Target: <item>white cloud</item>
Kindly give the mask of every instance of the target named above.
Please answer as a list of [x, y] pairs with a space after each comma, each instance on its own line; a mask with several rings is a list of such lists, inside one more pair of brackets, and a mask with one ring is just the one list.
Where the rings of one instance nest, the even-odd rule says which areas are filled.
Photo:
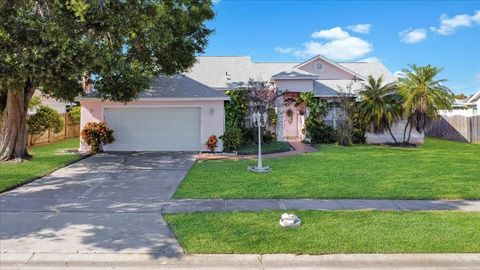
[[365, 55], [373, 50], [373, 46], [368, 42], [364, 40], [357, 37], [350, 37], [343, 39], [339, 39], [326, 42], [319, 42], [313, 41], [307, 42], [303, 44], [304, 48], [300, 50], [295, 51], [294, 54], [300, 57], [311, 57], [317, 55], [322, 55], [328, 58], [336, 60], [348, 60], [355, 59], [361, 57]]
[[310, 36], [313, 38], [322, 38], [330, 40], [347, 39], [350, 35], [340, 27], [335, 27], [327, 30], [323, 30], [316, 32], [315, 32]]
[[455, 17], [450, 18], [445, 14], [441, 15], [440, 20], [440, 27], [430, 27], [430, 30], [441, 35], [449, 35], [455, 32], [457, 28], [464, 27], [470, 27], [476, 24], [480, 24], [480, 11], [476, 11], [474, 15], [463, 14], [454, 16]]
[[333, 60], [348, 60], [357, 59], [364, 56], [373, 50], [373, 47], [371, 43], [358, 37], [351, 36], [348, 32], [344, 31], [341, 27], [336, 27], [329, 29], [321, 30], [313, 33], [310, 37], [317, 39], [323, 39], [323, 41], [317, 41], [313, 40], [303, 43], [301, 49], [288, 47], [287, 48], [281, 47], [274, 48], [278, 53], [287, 54], [292, 54], [299, 57], [304, 58], [320, 55], [324, 56]]
[[368, 34], [370, 32], [371, 24], [358, 24], [356, 25], [351, 25], [347, 27], [349, 29], [354, 32], [364, 34]]
[[212, 0], [212, 1], [213, 4], [217, 4], [221, 2], [221, 0]]
[[295, 51], [295, 48], [289, 48], [277, 47], [276, 46], [275, 51], [282, 54], [287, 54], [291, 53]]
[[476, 14], [472, 16], [472, 19], [475, 23], [480, 24], [480, 10], [475, 12], [477, 13]]
[[375, 57], [369, 57], [359, 60], [359, 62], [381, 62], [381, 60], [379, 58]]
[[399, 35], [401, 39], [401, 41], [405, 43], [412, 44], [420, 42], [426, 39], [427, 35], [427, 31], [424, 29], [413, 29], [413, 30], [410, 28], [399, 33]]

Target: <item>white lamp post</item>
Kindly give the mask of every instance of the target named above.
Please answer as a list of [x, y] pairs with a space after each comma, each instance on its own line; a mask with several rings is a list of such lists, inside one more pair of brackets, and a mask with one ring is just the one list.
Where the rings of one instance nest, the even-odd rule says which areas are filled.
[[[258, 162], [257, 166], [249, 166], [246, 168], [250, 171], [258, 173], [266, 173], [270, 172], [270, 168], [271, 167], [267, 166], [264, 167], [262, 163], [261, 148], [261, 128], [266, 126], [267, 124], [268, 116], [266, 112], [263, 113], [263, 115], [259, 112], [254, 112], [252, 116], [253, 124], [256, 127], [258, 127]], [[263, 118], [263, 124], [262, 121], [262, 116]]]

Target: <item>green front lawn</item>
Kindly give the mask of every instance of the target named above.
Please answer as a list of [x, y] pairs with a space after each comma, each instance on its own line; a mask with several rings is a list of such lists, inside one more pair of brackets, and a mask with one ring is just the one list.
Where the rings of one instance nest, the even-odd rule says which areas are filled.
[[447, 211], [415, 212], [338, 211], [297, 211], [296, 214], [301, 218], [303, 223], [300, 227], [293, 229], [282, 228], [278, 223], [281, 212], [275, 211], [266, 211], [262, 212], [204, 213], [186, 214], [169, 214], [165, 217], [186, 253], [286, 253], [309, 254], [344, 253], [437, 253], [460, 252], [480, 252], [480, 213]]
[[[285, 152], [290, 150], [290, 144], [287, 142], [271, 142], [273, 143], [263, 144], [262, 147], [262, 153], [265, 154], [272, 153]], [[246, 145], [242, 147], [238, 150], [238, 154], [245, 155], [254, 155], [258, 153], [258, 145]]]
[[74, 161], [80, 158], [78, 154], [70, 154], [60, 153], [58, 152], [67, 149], [77, 149], [79, 146], [79, 138], [72, 138], [50, 144], [31, 148], [30, 152], [34, 157], [30, 160], [26, 160], [21, 163], [9, 162], [4, 162], [0, 163], [0, 192], [12, 188], [36, 178], [45, 175]]
[[384, 199], [480, 199], [480, 145], [453, 142], [439, 139], [427, 138], [424, 146], [416, 148], [407, 148], [367, 145], [344, 147], [336, 145], [319, 145], [319, 152], [290, 157], [267, 159], [264, 163], [272, 167], [272, 172], [267, 174], [255, 174], [246, 170], [247, 165], [254, 165], [256, 160], [212, 160], [197, 162], [192, 168], [176, 193], [175, 198], [329, 198]]

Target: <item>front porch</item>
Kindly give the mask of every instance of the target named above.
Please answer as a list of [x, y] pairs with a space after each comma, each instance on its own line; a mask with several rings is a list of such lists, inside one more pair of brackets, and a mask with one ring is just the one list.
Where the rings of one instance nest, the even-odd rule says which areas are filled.
[[[283, 96], [283, 98], [277, 103], [277, 112], [278, 122], [276, 130], [277, 138], [278, 141], [301, 142], [306, 139], [305, 124], [309, 113], [309, 109], [303, 102], [297, 105], [297, 102], [300, 92], [289, 92]], [[337, 127], [338, 119], [338, 106], [334, 99], [330, 98], [321, 98], [326, 100], [329, 105], [329, 110], [324, 118], [326, 124], [335, 128]]]

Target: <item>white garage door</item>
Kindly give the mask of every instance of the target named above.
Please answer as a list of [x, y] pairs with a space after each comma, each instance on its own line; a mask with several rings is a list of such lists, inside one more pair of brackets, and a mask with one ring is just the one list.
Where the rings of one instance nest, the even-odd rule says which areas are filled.
[[201, 148], [200, 129], [201, 131], [200, 108], [196, 107], [150, 107], [148, 108], [104, 108], [104, 118], [107, 123], [114, 131], [115, 142], [104, 147], [106, 151], [199, 151]]

